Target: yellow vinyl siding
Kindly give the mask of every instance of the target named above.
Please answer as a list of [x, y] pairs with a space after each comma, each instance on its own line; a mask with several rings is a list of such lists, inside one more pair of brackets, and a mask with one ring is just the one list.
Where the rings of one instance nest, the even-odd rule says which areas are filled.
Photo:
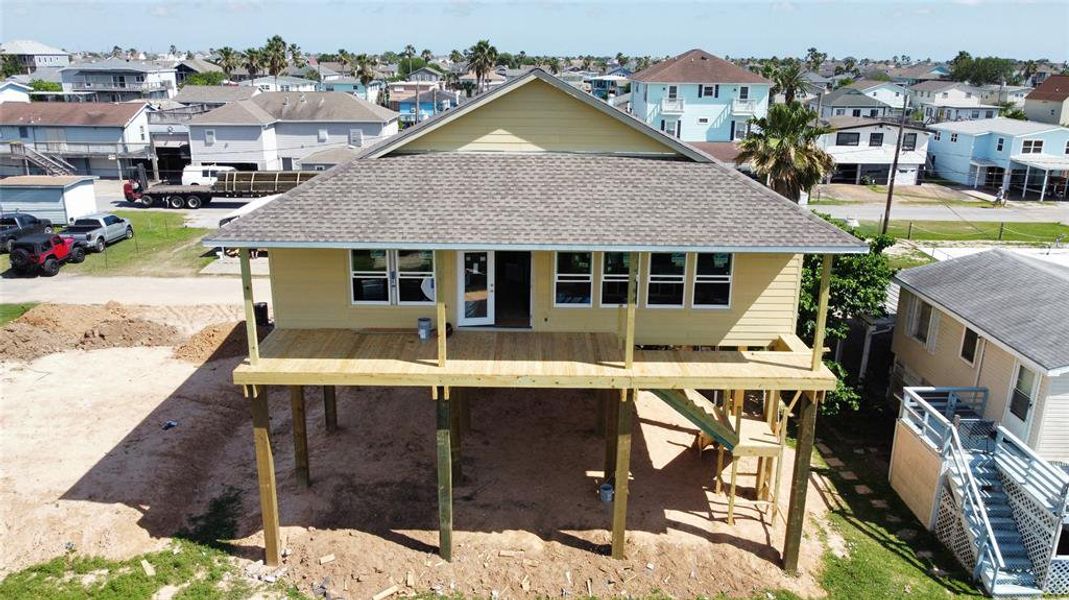
[[539, 80], [532, 81], [493, 100], [481, 107], [404, 144], [398, 151], [403, 152], [421, 151], [568, 152], [594, 152], [628, 154], [676, 154], [668, 146]]
[[[636, 318], [636, 341], [640, 344], [723, 345], [766, 346], [780, 335], [794, 333], [800, 278], [801, 256], [786, 254], [737, 254], [735, 258], [730, 309], [647, 309], [642, 307], [646, 266], [643, 259], [640, 304]], [[434, 317], [434, 306], [383, 306], [350, 304], [350, 279], [347, 251], [320, 249], [272, 249], [270, 257], [275, 320], [280, 328], [414, 328], [418, 317]], [[532, 329], [538, 331], [583, 332], [616, 332], [619, 326], [620, 308], [556, 308], [552, 306], [553, 252], [532, 252]], [[456, 253], [447, 251], [445, 269], [447, 279], [443, 284], [447, 300], [447, 312], [450, 322], [456, 323]], [[594, 298], [600, 286], [600, 255], [595, 255]], [[690, 299], [690, 278], [696, 263], [693, 257], [688, 263], [687, 303]]]

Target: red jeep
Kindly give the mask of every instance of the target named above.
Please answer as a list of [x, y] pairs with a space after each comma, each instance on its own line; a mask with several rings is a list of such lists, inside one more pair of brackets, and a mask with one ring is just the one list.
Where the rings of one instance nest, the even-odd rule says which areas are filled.
[[86, 256], [86, 249], [83, 242], [76, 242], [73, 238], [54, 234], [35, 234], [20, 238], [14, 242], [10, 255], [11, 266], [18, 272], [25, 275], [31, 275], [38, 272], [46, 276], [53, 276], [57, 274], [63, 262], [80, 263], [84, 261]]

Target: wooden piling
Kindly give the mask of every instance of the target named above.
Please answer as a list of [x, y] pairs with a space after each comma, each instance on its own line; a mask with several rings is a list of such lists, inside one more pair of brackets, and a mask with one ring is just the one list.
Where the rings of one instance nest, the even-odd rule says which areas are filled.
[[437, 413], [437, 466], [438, 488], [439, 528], [439, 554], [445, 561], [451, 561], [453, 517], [452, 512], [452, 464], [450, 436], [450, 408], [447, 393], [448, 388], [440, 388], [435, 390]]
[[615, 485], [613, 510], [612, 549], [612, 557], [616, 559], [624, 559], [626, 555], [625, 545], [626, 539], [626, 519], [629, 490], [629, 469], [631, 449], [631, 424], [637, 390], [626, 390], [620, 390], [620, 399], [617, 410], [615, 477]]
[[323, 386], [324, 413], [326, 430], [328, 433], [337, 431], [336, 386]]
[[801, 541], [806, 511], [805, 507], [815, 434], [815, 427], [819, 402], [823, 399], [824, 392], [808, 392], [803, 393], [799, 405], [798, 427], [794, 466], [791, 481], [790, 498], [787, 516], [787, 525], [783, 553], [784, 569], [791, 574], [797, 574]]
[[251, 394], [251, 406], [257, 473], [263, 526], [265, 550], [265, 565], [278, 566], [281, 559], [279, 517], [274, 464], [270, 440], [270, 424], [267, 392], [265, 386], [245, 386], [245, 392], [247, 397]]
[[306, 488], [310, 486], [310, 475], [307, 439], [307, 429], [304, 390], [304, 386], [290, 386], [293, 439], [294, 443], [295, 463], [296, 478], [299, 486]]

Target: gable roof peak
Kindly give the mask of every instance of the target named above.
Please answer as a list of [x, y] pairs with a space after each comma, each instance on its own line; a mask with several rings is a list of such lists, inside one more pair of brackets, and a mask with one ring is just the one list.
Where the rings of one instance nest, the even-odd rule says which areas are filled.
[[669, 59], [657, 63], [637, 73], [631, 74], [630, 79], [641, 82], [660, 83], [743, 83], [770, 84], [771, 82], [757, 74], [699, 48], [695, 48]]

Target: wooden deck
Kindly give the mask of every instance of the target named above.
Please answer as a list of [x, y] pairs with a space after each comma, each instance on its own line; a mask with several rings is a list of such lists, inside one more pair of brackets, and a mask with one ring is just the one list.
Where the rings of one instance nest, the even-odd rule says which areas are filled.
[[448, 340], [447, 363], [439, 368], [435, 339], [421, 343], [413, 332], [358, 332], [350, 330], [313, 330], [281, 329], [273, 331], [260, 345], [260, 359], [254, 366], [247, 361], [234, 370], [234, 383], [244, 385], [365, 385], [398, 386], [613, 388], [657, 389], [738, 389], [829, 390], [835, 387], [835, 376], [823, 365], [816, 371], [810, 370], [812, 351], [732, 351], [636, 350], [632, 369], [624, 368], [624, 354], [615, 335], [608, 333], [560, 333], [457, 330]]

